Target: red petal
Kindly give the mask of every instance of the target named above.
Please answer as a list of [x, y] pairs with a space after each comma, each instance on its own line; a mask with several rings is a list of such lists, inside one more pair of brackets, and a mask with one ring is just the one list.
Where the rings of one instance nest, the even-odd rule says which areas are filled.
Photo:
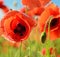
[[39, 15], [45, 10], [43, 9], [45, 8], [37, 7], [33, 9], [29, 11], [28, 10], [28, 15], [29, 15], [33, 17], [35, 15]]
[[43, 6], [49, 3], [51, 0], [39, 0], [41, 4], [41, 6]]
[[[44, 29], [44, 27], [48, 18], [53, 15], [54, 17], [58, 15], [59, 15], [59, 8], [57, 6], [53, 5], [52, 7], [52, 4], [50, 8], [50, 6], [47, 8], [45, 10], [40, 16], [38, 22], [38, 26], [41, 33]], [[60, 32], [59, 34], [60, 31], [56, 30], [57, 31], [53, 30], [55, 31], [51, 31], [50, 35], [51, 33], [50, 37], [51, 35], [51, 40], [53, 40], [57, 39], [58, 36], [59, 38], [60, 34], [59, 36]]]
[[29, 0], [22, 0], [22, 3], [27, 6], [31, 9], [36, 7], [40, 7], [41, 5], [39, 1], [40, 0], [31, 0], [33, 1]]
[[[4, 31], [5, 34], [3, 35], [6, 35], [6, 39], [11, 40], [9, 41], [19, 42], [23, 40], [27, 39], [27, 38], [29, 35], [32, 28], [33, 26], [34, 28], [35, 22], [32, 18], [31, 18], [28, 16], [27, 16], [24, 14], [20, 12], [16, 11], [12, 11], [10, 12], [3, 18], [1, 24], [2, 24], [2, 28], [3, 26], [5, 33]], [[26, 30], [23, 34], [23, 36], [21, 36], [18, 34], [14, 33], [14, 29], [16, 28], [17, 24], [19, 24], [19, 23], [25, 27], [26, 29]]]
[[0, 7], [5, 13], [9, 11], [9, 9], [4, 5], [2, 1], [0, 3]]

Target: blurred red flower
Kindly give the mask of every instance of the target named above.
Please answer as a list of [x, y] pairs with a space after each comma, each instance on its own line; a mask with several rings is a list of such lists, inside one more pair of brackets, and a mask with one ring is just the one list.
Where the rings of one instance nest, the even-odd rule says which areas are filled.
[[22, 4], [26, 6], [28, 6], [26, 7], [30, 9], [27, 11], [28, 15], [32, 16], [33, 17], [38, 16], [44, 11], [45, 7], [44, 6], [48, 4], [51, 0], [31, 0], [33, 1], [29, 0], [22, 0]]
[[43, 48], [42, 51], [42, 55], [46, 55], [46, 48]]
[[60, 55], [57, 55], [57, 57], [60, 57]]
[[31, 9], [37, 7], [45, 6], [45, 5], [51, 1], [52, 0], [31, 0], [33, 1], [29, 0], [22, 0], [22, 4], [27, 6]]
[[20, 12], [22, 12], [28, 15], [33, 18], [36, 16], [37, 16], [38, 19], [38, 15], [39, 17], [44, 10], [44, 8], [40, 7], [32, 8], [34, 9], [29, 9], [25, 7], [23, 8], [22, 9], [21, 7]]
[[51, 46], [50, 50], [50, 54], [51, 56], [54, 52], [54, 50]]
[[[27, 10], [27, 14], [32, 17], [38, 16], [37, 17], [44, 11], [45, 7], [44, 7], [48, 2], [49, 4], [50, 0], [31, 0], [33, 1], [29, 0], [22, 0], [22, 4], [26, 6], [29, 10]], [[25, 10], [24, 12], [26, 12]], [[26, 11], [26, 8], [25, 9]]]
[[37, 7], [33, 9], [29, 11], [28, 10], [28, 15], [32, 16], [32, 17], [36, 15], [39, 16], [44, 10], [45, 9], [41, 7]]
[[2, 9], [4, 13], [8, 12], [9, 11], [8, 7], [4, 5], [3, 1], [0, 1], [0, 9]]
[[32, 9], [36, 7], [40, 7], [41, 5], [39, 1], [40, 0], [31, 0], [33, 1], [29, 0], [22, 0], [22, 4], [27, 6], [28, 8]]
[[50, 2], [52, 0], [39, 0], [42, 7], [43, 6], [44, 6]]
[[[39, 31], [42, 32], [43, 32], [45, 24], [46, 24], [47, 18], [48, 20], [50, 16], [53, 16], [53, 18], [50, 24], [50, 39], [53, 40], [54, 40], [60, 37], [60, 18], [59, 9], [55, 4], [51, 3], [44, 11], [40, 16], [38, 22]], [[46, 29], [46, 33], [48, 33], [47, 28]]]
[[36, 25], [36, 21], [34, 20], [30, 17], [20, 12], [16, 11], [14, 11], [12, 10], [11, 12], [7, 13], [7, 15], [2, 19], [1, 24], [2, 26], [0, 27], [2, 27], [4, 31], [4, 35], [6, 38], [7, 39], [11, 41], [18, 42], [22, 41], [26, 39], [27, 39], [27, 38], [29, 35], [32, 28]]

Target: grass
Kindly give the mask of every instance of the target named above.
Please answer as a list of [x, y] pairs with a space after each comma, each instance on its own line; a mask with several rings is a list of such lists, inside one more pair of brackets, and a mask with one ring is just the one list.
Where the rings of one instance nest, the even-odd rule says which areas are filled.
[[[6, 41], [3, 37], [0, 37], [0, 57], [56, 57], [56, 55], [60, 54], [60, 50], [59, 52], [60, 48], [60, 44], [59, 46], [60, 42], [60, 39], [56, 39], [58, 40], [51, 42], [53, 41], [47, 40], [46, 39], [45, 43], [41, 43], [40, 36], [40, 34], [37, 28], [37, 27], [33, 29], [28, 39], [22, 42], [21, 44], [21, 41], [19, 47], [17, 47], [13, 45], [12, 46], [8, 43], [7, 39]], [[51, 55], [49, 49], [52, 47], [54, 51]], [[44, 56], [42, 50], [45, 48], [47, 50], [45, 51], [46, 53]], [[55, 52], [55, 50], [56, 50], [56, 51]]]

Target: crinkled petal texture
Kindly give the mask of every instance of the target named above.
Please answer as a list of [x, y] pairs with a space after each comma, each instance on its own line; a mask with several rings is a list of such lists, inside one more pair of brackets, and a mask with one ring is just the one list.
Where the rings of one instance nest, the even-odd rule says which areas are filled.
[[[59, 9], [56, 5], [52, 3], [52, 4], [49, 5], [44, 11], [39, 18], [38, 23], [39, 31], [42, 32], [44, 31], [44, 27], [46, 23], [50, 16], [53, 16], [53, 18], [50, 24], [50, 39], [53, 40], [54, 40], [60, 37], [60, 18]], [[48, 28], [47, 30], [48, 26], [46, 29], [47, 37], [48, 35]]]
[[28, 16], [20, 12], [16, 11], [12, 11], [8, 13], [7, 14], [2, 20], [1, 23], [2, 26], [0, 27], [2, 27], [4, 31], [4, 35], [6, 38], [7, 39], [14, 42], [19, 42], [24, 40], [28, 38], [26, 37], [28, 37], [31, 30], [36, 24], [36, 21], [31, 18]]

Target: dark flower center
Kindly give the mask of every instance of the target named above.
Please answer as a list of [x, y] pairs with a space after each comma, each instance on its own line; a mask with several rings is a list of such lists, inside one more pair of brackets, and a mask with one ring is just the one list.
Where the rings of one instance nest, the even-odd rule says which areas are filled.
[[19, 23], [15, 29], [14, 30], [15, 35], [16, 34], [20, 34], [18, 35], [23, 36], [25, 34], [23, 33], [27, 31], [26, 30], [25, 26], [24, 26]]
[[54, 20], [53, 18], [50, 24], [50, 27], [56, 27], [54, 26], [58, 25], [58, 18], [54, 18]]

